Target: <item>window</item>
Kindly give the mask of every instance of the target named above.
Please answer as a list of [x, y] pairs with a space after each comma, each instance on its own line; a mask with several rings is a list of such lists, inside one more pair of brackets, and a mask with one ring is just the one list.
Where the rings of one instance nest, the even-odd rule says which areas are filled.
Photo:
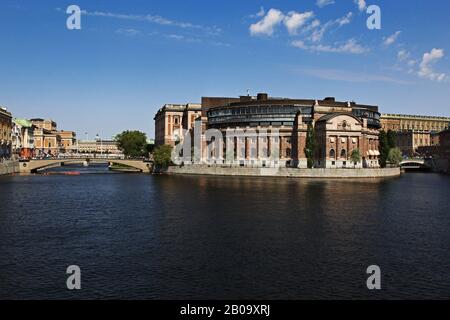
[[288, 148], [286, 150], [286, 157], [290, 157], [291, 155], [291, 150], [292, 149]]
[[343, 149], [341, 151], [340, 157], [341, 155], [341, 158], [346, 158], [346, 151], [347, 150]]
[[333, 159], [335, 159], [335, 150], [333, 149], [331, 149], [329, 153], [329, 157]]

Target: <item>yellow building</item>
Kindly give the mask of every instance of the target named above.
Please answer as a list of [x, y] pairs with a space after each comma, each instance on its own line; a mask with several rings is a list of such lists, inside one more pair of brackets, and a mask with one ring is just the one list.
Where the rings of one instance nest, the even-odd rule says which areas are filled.
[[76, 150], [76, 133], [72, 131], [65, 131], [63, 130], [58, 132], [58, 134], [60, 137], [60, 151], [64, 153], [68, 153], [73, 152]]
[[437, 133], [446, 130], [450, 124], [450, 117], [423, 116], [415, 115], [383, 114], [382, 114], [381, 119], [381, 123], [383, 130], [387, 131], [391, 130], [397, 133], [397, 145], [404, 154], [410, 156], [414, 156], [418, 148], [434, 145], [433, 136]]
[[406, 130], [429, 132], [439, 132], [447, 129], [450, 123], [450, 118], [448, 117], [425, 116], [413, 115], [387, 114], [382, 114], [381, 119], [381, 123], [383, 130], [387, 131], [390, 130], [397, 132], [400, 131], [408, 131]]
[[11, 154], [12, 140], [11, 141], [12, 133], [12, 113], [8, 112], [6, 108], [0, 107], [0, 159], [6, 158], [10, 158]]

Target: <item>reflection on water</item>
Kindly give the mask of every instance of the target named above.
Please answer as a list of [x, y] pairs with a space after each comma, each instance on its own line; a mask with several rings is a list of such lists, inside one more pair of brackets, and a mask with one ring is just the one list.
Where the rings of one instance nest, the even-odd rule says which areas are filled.
[[[323, 180], [188, 176], [108, 175], [0, 177], [0, 298], [133, 298], [166, 299], [176, 298], [223, 299], [386, 298], [450, 298], [450, 251], [449, 176], [417, 173], [405, 175], [401, 178], [381, 180]], [[71, 264], [80, 265], [83, 276], [83, 290], [77, 293], [65, 291], [65, 268]], [[382, 292], [372, 292], [366, 289], [366, 268], [372, 264], [380, 265], [382, 273]]]

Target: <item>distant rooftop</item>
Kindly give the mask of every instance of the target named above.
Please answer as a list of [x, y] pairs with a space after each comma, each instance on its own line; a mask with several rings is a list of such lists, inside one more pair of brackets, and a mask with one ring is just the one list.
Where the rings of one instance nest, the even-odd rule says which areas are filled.
[[438, 120], [449, 121], [450, 123], [450, 117], [436, 116], [413, 115], [401, 114], [382, 114], [382, 118], [388, 119], [414, 119], [433, 120]]

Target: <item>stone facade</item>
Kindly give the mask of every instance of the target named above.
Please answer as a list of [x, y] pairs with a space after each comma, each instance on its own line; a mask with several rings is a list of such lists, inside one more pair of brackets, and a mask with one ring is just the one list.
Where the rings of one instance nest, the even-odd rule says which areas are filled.
[[0, 106], [0, 159], [10, 159], [12, 152], [12, 117], [11, 113], [7, 111], [8, 110]]
[[439, 132], [445, 130], [449, 127], [450, 123], [450, 118], [448, 117], [423, 116], [417, 115], [384, 114], [382, 113], [381, 120], [382, 129], [386, 131], [391, 130], [396, 132], [401, 131], [406, 131], [413, 130], [411, 131], [434, 132]]
[[359, 179], [382, 178], [397, 177], [401, 175], [401, 168], [381, 168], [363, 169], [359, 168], [346, 170], [325, 168], [309, 169], [279, 168], [236, 167], [224, 166], [192, 165], [189, 166], [177, 167], [175, 166], [169, 167], [167, 173], [175, 175], [179, 174], [186, 175], [207, 175], [230, 176], [247, 176], [270, 177], [299, 178], [328, 178], [351, 179]]
[[123, 156], [123, 153], [119, 149], [116, 141], [110, 140], [98, 140], [92, 141], [78, 141], [74, 147], [74, 152], [78, 153], [97, 154], [101, 154], [119, 156]]
[[32, 119], [30, 120], [34, 127], [34, 137], [35, 155], [39, 157], [45, 155], [57, 156], [61, 153], [70, 153], [74, 152], [76, 141], [76, 133], [72, 131], [66, 131], [64, 130], [58, 131], [56, 122], [52, 120], [36, 119]]
[[446, 117], [424, 116], [410, 115], [383, 114], [381, 118], [382, 129], [386, 131], [390, 130], [396, 132], [396, 144], [405, 156], [415, 156], [419, 149], [425, 150], [425, 147], [435, 146], [439, 145], [439, 137], [438, 133], [448, 128], [450, 124], [450, 118]]
[[[364, 167], [378, 167], [378, 136], [381, 125], [377, 106], [361, 105], [354, 102], [339, 102], [331, 97], [319, 100], [272, 98], [263, 93], [256, 97], [242, 96], [238, 98], [212, 97], [203, 97], [201, 109], [197, 106], [190, 123], [184, 122], [186, 111], [184, 105], [166, 105], [160, 109], [155, 117], [156, 145], [167, 144], [174, 145], [183, 139], [181, 134], [182, 129], [191, 130], [195, 120], [201, 131], [201, 162], [217, 165], [228, 163], [242, 167], [286, 167], [307, 168], [305, 149], [309, 124], [314, 127], [316, 150], [314, 157], [315, 167], [323, 168]], [[357, 149], [362, 157], [357, 163], [350, 163], [352, 151]], [[213, 137], [206, 136], [215, 130], [224, 139], [218, 142]]]
[[166, 144], [173, 146], [181, 139], [182, 133], [182, 128], [187, 130], [192, 129], [196, 118], [201, 116], [201, 104], [166, 104], [158, 111], [154, 119], [155, 121], [155, 145], [157, 146]]

